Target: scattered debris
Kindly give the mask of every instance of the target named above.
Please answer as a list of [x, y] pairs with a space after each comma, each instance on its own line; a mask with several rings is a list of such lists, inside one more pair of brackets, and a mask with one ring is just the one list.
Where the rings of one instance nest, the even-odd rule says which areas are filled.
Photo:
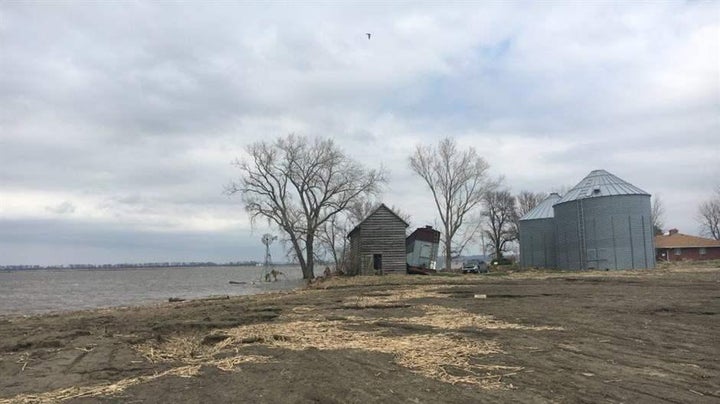
[[226, 300], [229, 300], [229, 295], [214, 295], [216, 296], [211, 296], [199, 299], [199, 300], [204, 301]]

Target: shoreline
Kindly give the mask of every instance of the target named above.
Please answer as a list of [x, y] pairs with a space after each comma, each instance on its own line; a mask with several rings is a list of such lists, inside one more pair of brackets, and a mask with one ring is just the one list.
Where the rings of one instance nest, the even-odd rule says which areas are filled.
[[0, 318], [0, 403], [53, 402], [82, 399], [86, 402], [129, 401], [193, 402], [379, 402], [575, 401], [586, 400], [647, 401], [662, 398], [679, 401], [720, 398], [720, 370], [713, 361], [720, 353], [713, 341], [720, 328], [715, 316], [720, 315], [719, 268], [699, 266], [618, 273], [529, 272], [490, 277], [472, 275], [441, 277], [404, 275], [329, 279], [301, 289], [212, 300], [200, 300]]
[[[580, 271], [570, 270], [536, 269], [507, 272], [497, 272], [486, 274], [465, 275], [458, 273], [444, 273], [427, 277], [418, 275], [400, 275], [341, 277], [334, 276], [330, 278], [331, 287], [336, 288], [343, 284], [354, 285], [393, 284], [385, 280], [388, 276], [392, 279], [399, 276], [397, 283], [411, 285], [433, 283], [435, 279], [443, 279], [450, 283], [462, 283], [459, 279], [471, 279], [475, 276], [477, 282], [482, 282], [486, 279], [510, 279], [527, 278], [544, 279], [566, 277], [602, 277], [607, 276], [623, 278], [641, 276], [660, 276], [672, 273], [695, 272], [714, 272], [720, 270], [720, 260], [713, 261], [686, 263], [686, 265], [674, 263], [661, 263], [657, 268], [649, 269], [645, 268], [609, 271], [596, 270]], [[23, 312], [0, 312], [0, 321], [17, 317], [21, 318], [68, 315], [75, 313], [91, 313], [97, 311], [150, 308], [158, 307], [168, 304], [174, 304], [208, 300], [218, 296], [225, 296], [232, 298], [254, 296], [317, 289], [322, 289], [327, 279], [318, 276], [311, 284], [302, 279], [297, 279], [274, 282], [255, 281], [239, 283], [228, 281], [236, 286], [272, 286], [277, 285], [282, 287], [257, 291], [253, 293], [231, 294], [212, 294], [190, 297], [170, 296], [126, 304], [79, 308], [75, 309], [53, 309]], [[158, 268], [154, 267], [136, 268], [111, 269], [110, 271], [115, 271], [130, 269], [153, 270], [173, 268]], [[286, 287], [280, 282], [291, 282], [297, 285]], [[95, 271], [83, 269], [68, 269], [68, 271]], [[173, 267], [181, 270], [185, 267]]]
[[[394, 284], [386, 280], [388, 276], [392, 279], [399, 276], [397, 283], [409, 285], [435, 283], [435, 279], [443, 279], [450, 283], [464, 283], [458, 279], [474, 279], [478, 282], [482, 282], [486, 279], [510, 279], [527, 278], [544, 279], [566, 277], [600, 277], [609, 276], [613, 277], [660, 276], [672, 273], [695, 272], [714, 272], [720, 270], [720, 260], [710, 261], [689, 263], [685, 265], [675, 263], [661, 264], [656, 268], [650, 269], [645, 268], [609, 271], [596, 270], [580, 271], [570, 270], [536, 269], [507, 272], [497, 272], [486, 274], [465, 275], [458, 273], [444, 273], [432, 276], [408, 275], [403, 274], [399, 275], [340, 277], [334, 276], [329, 279], [332, 288], [343, 287], [342, 284], [353, 285]], [[268, 282], [257, 281], [238, 283], [232, 281], [228, 282], [237, 286], [267, 286], [280, 285], [280, 288], [256, 291], [255, 293], [206, 295], [189, 297], [171, 296], [153, 299], [134, 303], [72, 309], [53, 309], [25, 312], [16, 312], [0, 313], [0, 321], [17, 317], [21, 318], [68, 315], [75, 313], [91, 313], [97, 311], [105, 311], [150, 308], [155, 308], [168, 304], [175, 304], [210, 300], [215, 297], [226, 296], [230, 298], [245, 297], [317, 289], [323, 289], [327, 279], [318, 276], [311, 284], [301, 278], [288, 281]], [[113, 269], [114, 270], [135, 269], [169, 269], [152, 267], [138, 268], [133, 268]], [[282, 283], [277, 282], [293, 282], [295, 286], [284, 287]], [[94, 271], [83, 269], [68, 269], [68, 271]], [[184, 267], [175, 267], [180, 270]]]
[[162, 268], [110, 270], [51, 270], [0, 272], [0, 317], [21, 315], [56, 314], [77, 310], [156, 304], [164, 302], [171, 298], [191, 299], [217, 295], [245, 295], [285, 289], [294, 289], [303, 285], [298, 267], [280, 268], [287, 275], [277, 282], [264, 282], [261, 278], [262, 268], [240, 269], [232, 267], [216, 267], [208, 268], [198, 267], [194, 268]]
[[149, 300], [135, 304], [115, 305], [62, 310], [64, 309], [52, 309], [45, 311], [39, 311], [22, 313], [18, 312], [0, 313], [0, 321], [16, 318], [35, 318], [48, 316], [54, 317], [77, 314], [92, 314], [98, 312], [112, 312], [112, 311], [149, 309], [160, 308], [166, 305], [178, 305], [183, 303], [202, 302], [217, 300], [226, 300], [244, 297], [248, 297], [272, 294], [280, 294], [289, 293], [300, 290], [304, 290], [305, 286], [295, 286], [286, 288], [269, 290], [246, 294], [212, 295], [197, 297], [186, 298], [170, 297], [163, 299]]

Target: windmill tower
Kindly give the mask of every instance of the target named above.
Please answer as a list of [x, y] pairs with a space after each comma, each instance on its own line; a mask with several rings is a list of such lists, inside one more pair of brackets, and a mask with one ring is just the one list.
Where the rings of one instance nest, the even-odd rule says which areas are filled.
[[265, 246], [265, 258], [263, 268], [262, 279], [269, 280], [269, 276], [271, 272], [274, 268], [270, 251], [270, 246], [277, 238], [277, 236], [274, 236], [268, 233], [267, 233], [262, 236], [261, 241]]

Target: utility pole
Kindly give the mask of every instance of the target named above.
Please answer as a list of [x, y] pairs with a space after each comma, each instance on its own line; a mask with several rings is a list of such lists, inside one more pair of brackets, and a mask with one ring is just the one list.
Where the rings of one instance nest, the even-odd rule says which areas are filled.
[[486, 259], [487, 255], [486, 254], [486, 245], [485, 240], [484, 233], [481, 229], [481, 244], [483, 256], [483, 259]]

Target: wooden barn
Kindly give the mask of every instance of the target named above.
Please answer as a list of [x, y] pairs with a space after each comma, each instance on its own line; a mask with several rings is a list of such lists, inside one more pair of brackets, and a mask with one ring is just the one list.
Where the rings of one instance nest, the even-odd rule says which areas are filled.
[[381, 204], [349, 233], [351, 253], [351, 266], [349, 270], [350, 274], [369, 275], [373, 274], [406, 273], [405, 229], [409, 226], [406, 222], [385, 205]]

